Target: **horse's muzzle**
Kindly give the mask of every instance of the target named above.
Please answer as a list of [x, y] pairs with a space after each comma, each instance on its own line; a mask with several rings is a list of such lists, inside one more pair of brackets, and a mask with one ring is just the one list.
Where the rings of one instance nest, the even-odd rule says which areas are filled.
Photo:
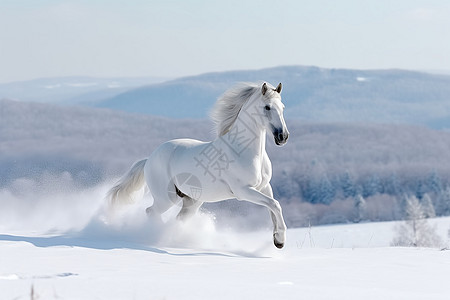
[[287, 141], [289, 136], [289, 132], [287, 130], [279, 129], [275, 129], [274, 127], [273, 132], [273, 134], [276, 145], [281, 146], [283, 146]]

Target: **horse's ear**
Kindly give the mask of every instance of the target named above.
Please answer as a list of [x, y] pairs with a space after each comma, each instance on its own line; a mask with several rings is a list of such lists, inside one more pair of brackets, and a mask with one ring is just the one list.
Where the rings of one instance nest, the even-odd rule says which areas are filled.
[[279, 83], [275, 90], [276, 92], [280, 94], [282, 89], [282, 85], [283, 84]]
[[262, 86], [262, 93], [264, 96], [267, 91], [267, 84], [264, 82]]

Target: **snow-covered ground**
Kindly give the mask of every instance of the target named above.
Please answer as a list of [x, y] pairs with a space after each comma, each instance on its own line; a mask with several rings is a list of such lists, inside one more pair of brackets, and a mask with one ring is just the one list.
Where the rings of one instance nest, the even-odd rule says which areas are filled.
[[[396, 222], [355, 224], [289, 229], [287, 243], [284, 249], [278, 250], [272, 244], [270, 228], [255, 230], [239, 227], [241, 223], [216, 222], [212, 213], [202, 213], [186, 223], [172, 222], [169, 216], [177, 211], [168, 212], [166, 225], [155, 224], [145, 216], [144, 210], [150, 199], [144, 200], [120, 212], [113, 218], [106, 218], [101, 201], [107, 186], [76, 193], [36, 194], [26, 201], [19, 195], [0, 193], [2, 204], [0, 215], [0, 299], [449, 299], [450, 287], [445, 281], [450, 272], [450, 251], [440, 249], [389, 247], [394, 235]], [[449, 246], [447, 232], [450, 227], [450, 218], [431, 219], [442, 239], [442, 248]]]

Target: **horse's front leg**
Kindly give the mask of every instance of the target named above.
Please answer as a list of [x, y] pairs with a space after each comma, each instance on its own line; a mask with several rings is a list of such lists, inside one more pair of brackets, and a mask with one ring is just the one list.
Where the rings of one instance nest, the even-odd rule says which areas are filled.
[[259, 191], [252, 187], [240, 187], [231, 189], [238, 200], [243, 200], [267, 207], [270, 211], [274, 225], [273, 235], [274, 239], [274, 243], [277, 248], [283, 248], [286, 238], [286, 226], [283, 218], [282, 211], [281, 207], [278, 201], [273, 198], [273, 196], [270, 196], [271, 192], [271, 187], [270, 192], [267, 190], [264, 191], [270, 195], [268, 195]]
[[[275, 198], [273, 196], [273, 191], [271, 186], [268, 182], [268, 184], [260, 190], [263, 194], [271, 198]], [[277, 219], [274, 213], [270, 210], [269, 209], [269, 213], [270, 213], [274, 228], [274, 235], [276, 234], [277, 224]]]

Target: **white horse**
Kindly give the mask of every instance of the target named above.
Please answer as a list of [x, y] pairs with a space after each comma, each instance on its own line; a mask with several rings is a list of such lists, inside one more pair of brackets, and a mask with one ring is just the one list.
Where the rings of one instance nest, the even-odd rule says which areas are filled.
[[178, 139], [169, 141], [161, 145], [147, 158], [135, 163], [130, 170], [108, 193], [112, 204], [131, 202], [131, 195], [142, 188], [146, 182], [154, 200], [153, 205], [146, 210], [149, 216], [161, 218], [161, 214], [182, 201], [182, 208], [177, 217], [182, 219], [194, 214], [204, 202], [214, 202], [234, 198], [247, 201], [267, 207], [270, 211], [274, 227], [273, 232], [274, 245], [278, 248], [283, 248], [286, 238], [286, 227], [279, 202], [274, 199], [270, 182], [272, 175], [272, 166], [266, 151], [266, 130], [272, 133], [276, 144], [280, 146], [286, 144], [289, 134], [283, 115], [284, 106], [281, 100], [281, 82], [276, 88], [264, 82], [262, 85], [250, 84], [242, 84], [225, 92], [217, 101], [211, 113], [212, 119], [216, 125], [217, 137], [214, 141], [206, 142], [190, 139]]

